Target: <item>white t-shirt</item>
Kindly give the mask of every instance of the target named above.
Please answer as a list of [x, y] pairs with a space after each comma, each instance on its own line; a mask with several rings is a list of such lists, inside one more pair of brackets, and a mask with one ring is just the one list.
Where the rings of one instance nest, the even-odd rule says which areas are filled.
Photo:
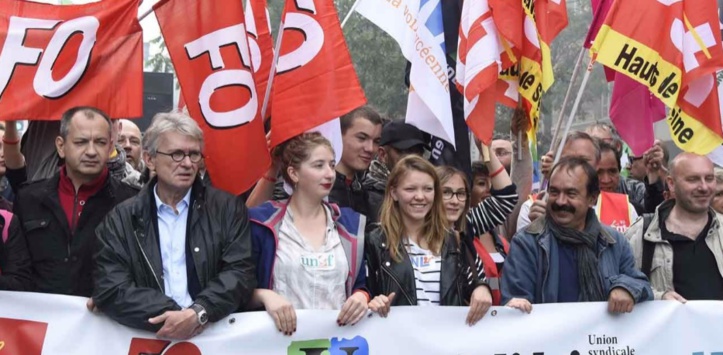
[[329, 208], [325, 206], [327, 221], [326, 237], [323, 245], [317, 250], [308, 244], [293, 224], [293, 215], [290, 209], [287, 209], [278, 233], [278, 243], [274, 268], [274, 276], [273, 287], [274, 291], [283, 296], [297, 309], [339, 310], [346, 300], [346, 281], [349, 275], [349, 265], [337, 230], [334, 225]]
[[441, 256], [436, 256], [429, 250], [423, 249], [411, 240], [407, 240], [405, 244], [411, 262], [414, 270], [417, 301], [417, 305], [424, 306], [436, 306], [440, 305], [440, 287], [441, 265]]

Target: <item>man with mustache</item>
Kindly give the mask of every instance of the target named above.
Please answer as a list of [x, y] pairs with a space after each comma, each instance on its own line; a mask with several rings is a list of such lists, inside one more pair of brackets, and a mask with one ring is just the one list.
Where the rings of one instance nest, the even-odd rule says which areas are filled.
[[665, 179], [669, 189], [674, 192], [675, 199], [664, 201], [651, 216], [637, 221], [626, 233], [634, 252], [636, 265], [649, 275], [656, 300], [676, 300], [684, 303], [688, 300], [723, 300], [723, 230], [721, 226], [723, 219], [710, 205], [716, 189], [716, 182], [713, 165], [709, 158], [689, 153], [681, 153], [670, 163], [669, 170], [670, 175]]
[[51, 178], [24, 185], [18, 190], [14, 210], [22, 228], [32, 265], [32, 277], [37, 291], [42, 292], [90, 297], [93, 287], [91, 274], [93, 249], [96, 240], [95, 229], [108, 212], [116, 205], [137, 193], [136, 189], [111, 177], [107, 163], [113, 147], [111, 136], [111, 122], [108, 116], [97, 108], [89, 107], [75, 107], [62, 114], [59, 134], [55, 141], [57, 153], [65, 162]]
[[635, 267], [632, 250], [623, 235], [614, 229], [601, 224], [592, 208], [600, 192], [597, 171], [581, 157], [568, 157], [561, 160], [551, 171], [546, 214], [534, 222], [526, 229], [517, 233], [512, 241], [501, 283], [502, 303], [529, 313], [534, 303], [593, 302], [608, 301], [608, 311], [614, 313], [631, 312], [635, 304], [653, 298], [652, 290], [644, 274]]
[[[608, 191], [603, 191], [605, 205], [595, 205], [594, 209], [603, 223], [614, 226], [622, 233], [630, 224], [615, 222], [620, 220], [634, 221], [639, 217], [634, 207], [624, 194]], [[576, 156], [584, 160], [597, 170], [603, 157], [599, 141], [588, 134], [580, 131], [573, 131], [568, 136], [564, 147], [562, 151], [561, 158]], [[545, 215], [547, 203], [543, 192], [537, 196], [528, 200], [522, 206], [517, 221], [517, 231], [522, 230], [535, 220]], [[542, 157], [541, 172], [548, 177], [552, 166], [552, 152]]]

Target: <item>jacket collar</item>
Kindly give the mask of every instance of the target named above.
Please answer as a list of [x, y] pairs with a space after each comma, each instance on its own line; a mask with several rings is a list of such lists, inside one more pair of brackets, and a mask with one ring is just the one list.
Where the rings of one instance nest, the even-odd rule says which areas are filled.
[[[541, 244], [549, 242], [549, 238], [551, 237], [551, 233], [544, 233], [548, 230], [547, 225], [546, 218], [540, 217], [533, 222], [527, 227], [526, 232], [530, 234], [539, 236], [538, 241]], [[603, 226], [601, 230], [601, 235], [599, 241], [606, 245], [609, 244], [615, 244], [616, 242], [615, 238], [611, 235], [609, 231]]]
[[[668, 216], [675, 205], [675, 199], [670, 199], [665, 201], [656, 207], [656, 211], [647, 230], [643, 230], [643, 239], [656, 243], [663, 242], [662, 235], [662, 231], [660, 228], [661, 215]], [[709, 230], [709, 234], [714, 231], [718, 231], [721, 225], [721, 221], [719, 220], [719, 216], [712, 207], [709, 207], [708, 212], [709, 216], [712, 220]]]

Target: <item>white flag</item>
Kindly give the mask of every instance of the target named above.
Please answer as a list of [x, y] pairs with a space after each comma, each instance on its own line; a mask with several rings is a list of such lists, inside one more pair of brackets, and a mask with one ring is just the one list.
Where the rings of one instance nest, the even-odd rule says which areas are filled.
[[415, 126], [419, 129], [455, 145], [455, 139], [450, 98], [448, 68], [444, 46], [444, 32], [442, 19], [441, 0], [360, 0], [355, 10], [386, 32], [398, 43], [405, 58], [411, 62], [410, 82], [411, 86], [406, 118], [406, 122]]

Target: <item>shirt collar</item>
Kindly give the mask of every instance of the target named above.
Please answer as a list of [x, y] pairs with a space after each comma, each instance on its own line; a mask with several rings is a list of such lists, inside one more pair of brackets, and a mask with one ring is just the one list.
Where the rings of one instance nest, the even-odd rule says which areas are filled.
[[[191, 192], [192, 188], [189, 188], [186, 194], [182, 200], [175, 206], [176, 210], [180, 211], [182, 207], [184, 208], [190, 206], [190, 200]], [[158, 183], [153, 187], [153, 191], [157, 209], [160, 210], [162, 206], [166, 206], [173, 209], [172, 207], [164, 203], [160, 198], [157, 191]]]
[[[107, 179], [109, 174], [109, 171], [107, 167], [105, 167], [99, 176], [93, 180], [85, 184], [81, 185], [78, 192], [83, 192], [87, 191], [93, 194], [96, 192], [100, 191]], [[60, 177], [59, 188], [63, 191], [68, 191], [75, 195], [75, 188], [70, 178], [68, 177], [65, 164], [60, 168]]]

